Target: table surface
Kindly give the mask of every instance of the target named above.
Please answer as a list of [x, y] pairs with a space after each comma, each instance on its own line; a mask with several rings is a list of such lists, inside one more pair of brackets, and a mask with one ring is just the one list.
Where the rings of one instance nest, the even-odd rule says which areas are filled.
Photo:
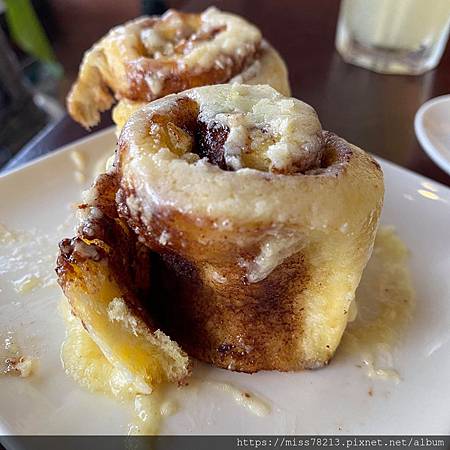
[[[280, 52], [288, 65], [293, 95], [310, 104], [317, 110], [324, 129], [330, 130], [368, 151], [450, 186], [450, 176], [438, 168], [422, 150], [415, 136], [413, 124], [415, 112], [429, 98], [450, 93], [450, 45], [446, 50], [438, 68], [421, 76], [380, 75], [345, 63], [335, 50], [334, 43], [335, 30], [339, 7], [339, 0], [224, 0], [213, 2], [217, 7], [240, 14], [258, 25], [265, 36]], [[57, 148], [73, 140], [84, 136], [88, 133], [66, 116], [51, 129], [45, 131], [26, 147], [15, 161], [11, 162], [10, 167]], [[183, 9], [197, 11], [210, 5], [212, 1], [193, 0], [181, 3]], [[110, 114], [106, 112], [98, 129], [111, 124]]]

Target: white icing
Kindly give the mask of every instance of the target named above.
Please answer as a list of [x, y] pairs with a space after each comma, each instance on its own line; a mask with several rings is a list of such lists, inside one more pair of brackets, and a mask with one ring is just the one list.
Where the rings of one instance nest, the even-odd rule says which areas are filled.
[[241, 265], [247, 269], [247, 280], [251, 283], [255, 283], [264, 279], [277, 267], [286, 259], [299, 251], [302, 246], [302, 239], [297, 236], [284, 237], [276, 236], [271, 236], [261, 245], [259, 255], [252, 261], [242, 261]]
[[361, 361], [360, 367], [364, 368], [368, 377], [397, 383], [402, 380], [395, 366], [395, 358], [396, 348], [405, 329], [411, 320], [414, 307], [414, 297], [408, 265], [408, 251], [403, 243], [396, 235], [391, 227], [382, 227], [377, 234], [373, 254], [367, 265], [356, 293], [355, 300], [350, 304], [349, 315], [349, 324], [344, 334], [339, 350], [345, 353], [355, 354]]
[[160, 412], [161, 416], [165, 416], [164, 417], [173, 415], [174, 414], [178, 411], [178, 405], [176, 401], [171, 399], [166, 399], [168, 400], [163, 401], [160, 406]]
[[241, 154], [245, 147], [247, 142], [248, 135], [246, 127], [240, 125], [230, 128], [230, 130], [227, 139], [224, 144], [224, 157], [226, 164], [234, 170], [238, 170], [242, 168], [241, 158]]
[[149, 53], [149, 54], [153, 54], [157, 52], [166, 52], [170, 43], [156, 30], [153, 28], [146, 28], [140, 31], [140, 37], [142, 42]]
[[95, 207], [94, 206], [90, 208], [90, 215], [92, 219], [101, 219], [103, 216], [103, 214], [99, 207]]
[[163, 230], [159, 238], [159, 243], [164, 246], [168, 244], [170, 239], [170, 233], [165, 230]]
[[73, 172], [75, 180], [78, 184], [84, 184], [87, 179], [85, 172], [86, 168], [86, 158], [84, 154], [77, 150], [75, 150], [70, 152], [69, 156], [73, 163], [75, 167], [75, 171]]
[[78, 171], [83, 172], [86, 168], [86, 159], [84, 155], [79, 151], [75, 150], [70, 152], [70, 157], [75, 166]]
[[96, 247], [95, 246], [86, 244], [84, 241], [78, 240], [75, 243], [74, 247], [74, 251], [80, 255], [82, 257], [88, 259], [94, 259], [98, 258], [99, 255]]
[[145, 80], [151, 92], [155, 95], [159, 95], [162, 89], [163, 85], [162, 76], [156, 72], [157, 73], [149, 73], [145, 75]]
[[[390, 368], [383, 368], [377, 367], [374, 356], [371, 354], [364, 354], [362, 357], [362, 361], [366, 368], [366, 373], [368, 377], [374, 379], [378, 379], [386, 381], [392, 381], [397, 384], [402, 380], [399, 374], [396, 369]], [[394, 358], [391, 356], [391, 361]]]
[[20, 348], [14, 336], [13, 332], [9, 332], [3, 339], [0, 339], [0, 375], [5, 375], [18, 376], [23, 378], [28, 377], [32, 374], [34, 367], [35, 361], [31, 358], [23, 356]]
[[33, 290], [38, 287], [42, 286], [42, 281], [41, 277], [37, 274], [28, 273], [19, 279], [14, 281], [14, 288], [17, 292], [22, 294], [27, 293]]
[[130, 428], [129, 434], [156, 434], [159, 428], [161, 420], [160, 403], [160, 397], [156, 392], [151, 395], [137, 395], [135, 398], [134, 405], [135, 413], [138, 419], [137, 423], [134, 424], [134, 428]]
[[[251, 139], [255, 139], [255, 151], [260, 154], [264, 152], [270, 163], [269, 170], [293, 172], [299, 170], [305, 170], [316, 164], [321, 155], [322, 143], [320, 136], [321, 126], [314, 109], [299, 100], [284, 97], [275, 91], [263, 90], [258, 91], [250, 86], [242, 85], [233, 85], [223, 93], [217, 90], [213, 95], [213, 91], [204, 89], [192, 91], [192, 96], [200, 105], [200, 119], [207, 123], [218, 123], [230, 130], [224, 145], [224, 154], [226, 163], [235, 170], [243, 168], [241, 157], [244, 148], [251, 146]], [[265, 136], [272, 138], [273, 142], [269, 143], [265, 150], [259, 145]]]
[[229, 383], [212, 381], [207, 381], [205, 383], [232, 396], [232, 397], [237, 404], [257, 416], [262, 417], [269, 415], [271, 412], [271, 406], [265, 401], [254, 394], [244, 390], [238, 388]]
[[215, 64], [219, 65], [229, 63], [232, 56], [250, 54], [254, 52], [261, 39], [261, 33], [257, 28], [238, 16], [228, 13], [224, 13], [213, 7], [206, 10], [201, 16], [202, 23], [201, 28], [207, 30], [218, 28], [226, 25], [226, 29], [215, 36], [213, 40], [199, 43], [183, 59], [183, 64], [187, 67], [193, 67], [200, 66], [208, 68]]
[[211, 271], [211, 276], [213, 280], [221, 284], [222, 284], [227, 282], [227, 278], [222, 275], [218, 272], [214, 270]]
[[86, 175], [84, 173], [77, 170], [77, 171], [74, 172], [74, 177], [76, 182], [81, 185], [85, 183], [87, 179]]

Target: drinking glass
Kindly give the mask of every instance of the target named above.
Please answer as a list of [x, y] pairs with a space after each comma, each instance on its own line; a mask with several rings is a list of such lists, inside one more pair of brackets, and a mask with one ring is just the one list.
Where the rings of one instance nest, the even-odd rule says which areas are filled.
[[447, 43], [450, 25], [450, 0], [342, 0], [340, 12], [338, 20], [336, 38], [336, 48], [345, 61], [381, 73], [419, 75], [437, 66]]

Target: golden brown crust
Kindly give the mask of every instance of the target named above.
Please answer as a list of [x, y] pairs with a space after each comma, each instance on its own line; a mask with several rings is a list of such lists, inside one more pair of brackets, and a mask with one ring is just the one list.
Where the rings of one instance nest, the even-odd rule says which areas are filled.
[[[220, 367], [247, 372], [262, 370], [294, 370], [324, 366], [334, 354], [347, 321], [347, 312], [372, 247], [383, 199], [383, 179], [380, 167], [370, 156], [332, 133], [319, 131], [319, 148], [314, 149], [317, 130], [314, 115], [302, 105], [293, 102], [291, 110], [286, 109], [282, 96], [274, 95], [270, 104], [268, 88], [250, 87], [213, 86], [199, 89], [150, 105], [135, 115], [125, 127], [119, 141], [118, 163], [120, 186], [117, 197], [119, 213], [142, 240], [158, 255], [152, 273], [157, 299], [151, 312], [190, 355]], [[268, 166], [264, 169], [235, 169], [223, 165], [223, 147], [230, 129], [206, 140], [202, 121], [192, 119], [205, 107], [202, 102], [212, 91], [224, 93], [223, 101], [210, 100], [220, 108], [227, 108], [226, 96], [239, 99], [233, 114], [239, 114], [239, 108], [254, 112], [258, 107], [244, 98], [261, 96], [268, 109], [262, 116], [269, 122], [279, 101], [292, 122], [282, 122], [286, 129], [294, 128], [294, 142], [301, 137], [311, 144], [305, 153], [295, 144], [292, 148], [308, 161], [300, 172], [297, 163], [286, 167], [286, 173], [279, 174]], [[189, 158], [177, 149], [178, 139], [166, 141], [164, 136], [171, 123], [181, 127], [192, 139], [186, 138], [186, 151], [206, 157], [208, 161]], [[246, 115], [247, 124], [252, 130], [253, 125]], [[209, 146], [209, 153], [202, 150], [202, 145]], [[304, 130], [297, 129], [298, 124], [304, 124]]]
[[[200, 227], [191, 218], [175, 212], [155, 211], [150, 223], [143, 227], [142, 222], [133, 220], [127, 211], [126, 205], [119, 196], [119, 210], [123, 216], [127, 217], [134, 230], [154, 252], [152, 279], [155, 300], [150, 311], [166, 332], [176, 340], [189, 355], [219, 367], [250, 373], [262, 370], [272, 370], [287, 371], [318, 367], [328, 361], [299, 361], [298, 344], [292, 337], [302, 333], [302, 304], [293, 300], [300, 287], [307, 284], [309, 275], [301, 252], [289, 257], [264, 279], [256, 283], [248, 282], [246, 268], [239, 266], [238, 261], [255, 257], [259, 250], [257, 244], [239, 250], [233, 242], [232, 232], [216, 232], [213, 238], [211, 231], [213, 224], [204, 221]], [[160, 244], [163, 233], [170, 236], [170, 245]], [[255, 238], [268, 230], [255, 228], [251, 231]], [[202, 238], [208, 240], [208, 246], [201, 243]], [[249, 230], [239, 230], [248, 237]]]

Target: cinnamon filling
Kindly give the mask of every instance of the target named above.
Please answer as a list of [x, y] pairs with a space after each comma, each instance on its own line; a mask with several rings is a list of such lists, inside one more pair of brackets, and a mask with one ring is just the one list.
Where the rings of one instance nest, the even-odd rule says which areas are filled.
[[305, 174], [319, 173], [334, 163], [336, 158], [332, 147], [326, 146], [324, 142], [315, 161], [305, 168], [293, 165], [282, 170], [272, 168], [267, 153], [268, 148], [277, 142], [278, 136], [266, 128], [239, 125], [241, 116], [238, 112], [230, 118], [231, 126], [206, 118], [197, 102], [187, 97], [183, 97], [175, 100], [168, 113], [153, 113], [149, 118], [149, 124], [148, 132], [158, 149], [166, 148], [189, 162], [195, 162], [206, 157], [207, 161], [225, 171], [234, 171], [244, 168], [250, 168], [265, 172], [289, 174]]
[[[183, 68], [174, 58], [160, 59], [153, 59], [142, 57], [126, 64], [129, 89], [125, 92], [120, 92], [121, 97], [136, 101], [151, 101], [174, 92], [180, 92], [191, 88], [208, 85], [226, 83], [249, 67], [260, 57], [260, 50], [259, 49], [243, 57], [235, 57], [225, 56], [217, 59], [218, 63], [207, 69], [199, 67], [190, 71]], [[153, 86], [149, 88], [149, 75], [154, 77]]]
[[206, 158], [210, 163], [219, 167], [223, 170], [230, 170], [225, 160], [224, 151], [224, 145], [227, 139], [229, 133], [229, 129], [217, 123], [207, 123], [197, 118], [197, 126], [195, 134], [195, 145], [192, 151], [201, 157], [199, 158]]

